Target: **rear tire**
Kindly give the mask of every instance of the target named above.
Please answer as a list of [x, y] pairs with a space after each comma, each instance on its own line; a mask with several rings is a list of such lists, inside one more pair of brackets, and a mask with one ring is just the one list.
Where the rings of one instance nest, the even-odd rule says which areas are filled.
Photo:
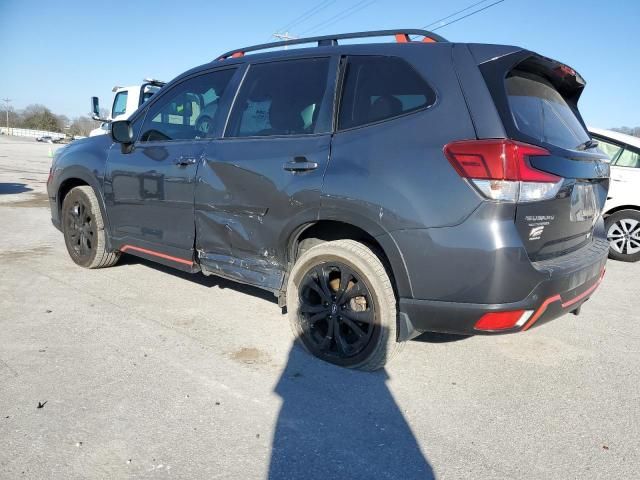
[[292, 269], [287, 286], [287, 310], [292, 330], [298, 342], [308, 351], [320, 359], [344, 367], [371, 371], [381, 368], [401, 350], [403, 343], [397, 342], [397, 322], [396, 299], [390, 278], [383, 264], [370, 248], [354, 240], [337, 240], [313, 246], [300, 255]]
[[113, 266], [118, 260], [121, 252], [107, 252], [106, 247], [106, 233], [104, 229], [104, 224], [97, 198], [92, 188], [88, 186], [80, 186], [72, 189], [65, 197], [62, 204], [62, 225], [66, 248], [70, 256], [75, 263], [83, 267], [93, 269]]
[[635, 262], [640, 260], [640, 211], [631, 209], [625, 209], [608, 216], [605, 220], [605, 230], [610, 243], [609, 256], [612, 259], [628, 262]]

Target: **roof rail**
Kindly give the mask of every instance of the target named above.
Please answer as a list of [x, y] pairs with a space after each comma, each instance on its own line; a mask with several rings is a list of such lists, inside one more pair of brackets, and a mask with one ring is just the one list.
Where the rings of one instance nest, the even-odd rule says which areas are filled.
[[418, 29], [397, 29], [395, 30], [387, 30], [369, 31], [310, 37], [275, 42], [256, 45], [230, 51], [225, 53], [217, 58], [217, 60], [224, 60], [228, 58], [236, 58], [244, 56], [245, 53], [279, 47], [317, 42], [317, 47], [338, 45], [338, 40], [374, 37], [393, 36], [398, 43], [412, 43], [410, 36], [414, 35], [423, 37], [422, 42], [429, 43], [444, 42], [448, 42], [446, 39], [430, 31]]

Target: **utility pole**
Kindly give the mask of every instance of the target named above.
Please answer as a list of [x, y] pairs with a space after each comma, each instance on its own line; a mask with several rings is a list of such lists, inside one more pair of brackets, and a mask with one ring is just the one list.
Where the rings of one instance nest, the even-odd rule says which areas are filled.
[[[273, 37], [285, 41], [297, 39], [299, 37], [291, 36], [290, 37], [289, 32], [284, 32], [283, 34], [280, 33], [276, 33], [272, 34]], [[285, 45], [284, 49], [286, 50], [288, 47]]]
[[9, 104], [12, 100], [8, 98], [3, 98], [5, 99], [1, 99], [6, 103], [6, 126], [7, 130], [6, 134], [9, 135]]

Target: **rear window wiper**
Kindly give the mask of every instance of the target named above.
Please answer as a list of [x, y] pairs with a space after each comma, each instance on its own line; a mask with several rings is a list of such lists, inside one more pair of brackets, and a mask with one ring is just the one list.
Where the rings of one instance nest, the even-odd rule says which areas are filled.
[[597, 147], [599, 144], [599, 142], [595, 140], [591, 139], [589, 139], [576, 147], [576, 150], [585, 150]]

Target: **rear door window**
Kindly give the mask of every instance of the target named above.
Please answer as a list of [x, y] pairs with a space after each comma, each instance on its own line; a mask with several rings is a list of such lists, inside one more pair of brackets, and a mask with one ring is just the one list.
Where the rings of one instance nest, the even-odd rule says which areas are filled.
[[343, 89], [338, 122], [338, 128], [342, 130], [388, 119], [426, 108], [434, 103], [436, 96], [434, 91], [412, 66], [403, 59], [396, 57], [362, 56], [348, 57], [344, 76]]
[[225, 137], [243, 137], [323, 133], [328, 130], [328, 125], [321, 125], [318, 121], [320, 110], [326, 92], [330, 58], [309, 58], [311, 59], [291, 60], [252, 65], [246, 75], [234, 105]]
[[506, 87], [510, 109], [517, 129], [522, 133], [539, 141], [569, 149], [574, 149], [589, 140], [589, 136], [571, 108], [553, 85], [541, 76], [526, 72], [516, 71], [509, 74], [506, 80]]

